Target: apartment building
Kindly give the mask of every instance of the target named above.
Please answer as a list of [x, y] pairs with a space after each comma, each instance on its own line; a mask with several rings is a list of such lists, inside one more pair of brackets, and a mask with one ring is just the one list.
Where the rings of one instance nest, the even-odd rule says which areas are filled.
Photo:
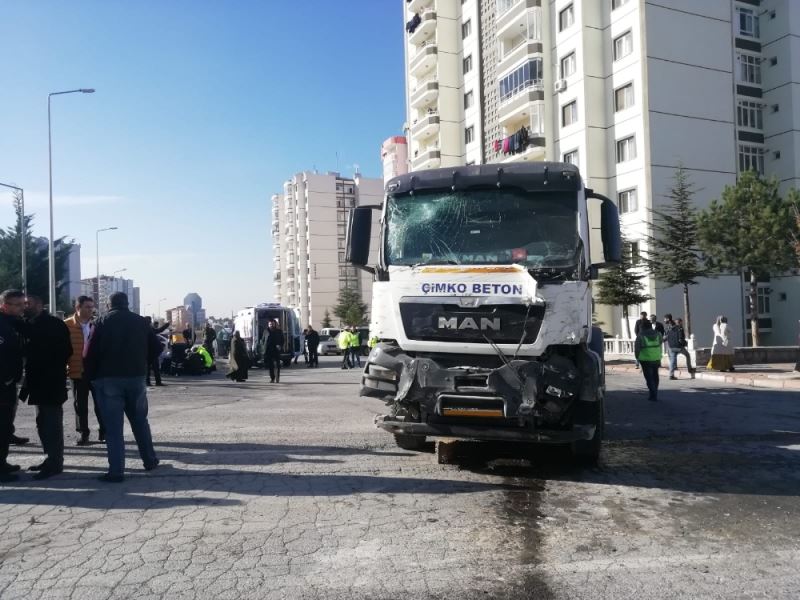
[[[345, 244], [350, 209], [358, 206], [382, 204], [383, 195], [383, 179], [365, 178], [358, 173], [352, 178], [342, 177], [339, 173], [331, 172], [324, 174], [308, 171], [295, 175], [284, 183], [283, 192], [272, 196], [272, 234], [274, 263], [273, 277], [275, 301], [298, 310], [302, 325], [310, 324], [319, 329], [327, 310], [336, 325], [339, 321], [333, 314], [340, 290], [347, 288], [359, 291], [365, 303], [370, 304], [372, 280], [370, 276], [345, 262]], [[373, 251], [377, 257], [377, 240], [379, 212], [375, 210]]]
[[98, 312], [101, 314], [106, 312], [109, 299], [112, 293], [121, 292], [126, 294], [128, 298], [130, 311], [140, 315], [140, 288], [135, 286], [133, 280], [113, 276], [101, 275], [100, 278], [99, 292], [97, 277], [88, 278], [80, 280], [80, 294], [92, 297], [97, 298]]
[[[745, 170], [753, 169], [779, 180], [783, 191], [800, 186], [800, 17], [800, 2], [789, 0], [666, 0], [657, 3], [641, 0], [409, 0], [405, 3], [408, 142], [411, 170], [454, 165], [540, 160], [565, 161], [579, 165], [587, 185], [618, 201], [624, 232], [630, 239], [633, 256], [646, 251], [652, 210], [664, 207], [676, 166], [685, 165], [695, 186], [697, 207], [704, 208]], [[727, 315], [746, 344], [747, 299], [742, 275], [717, 277], [692, 287], [694, 332], [702, 345], [710, 342], [710, 324], [719, 313]], [[793, 275], [760, 283], [759, 301], [765, 344], [795, 344], [800, 306], [800, 281]], [[659, 314], [683, 312], [680, 291], [649, 281], [648, 292], [654, 299], [638, 308]], [[619, 332], [620, 311], [598, 305], [598, 318]]]

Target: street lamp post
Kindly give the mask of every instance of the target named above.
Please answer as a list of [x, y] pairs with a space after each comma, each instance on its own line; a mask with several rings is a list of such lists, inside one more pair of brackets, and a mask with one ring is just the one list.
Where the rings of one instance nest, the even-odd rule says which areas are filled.
[[166, 296], [165, 298], [159, 298], [157, 307], [158, 305], [157, 315], [160, 320], [161, 317], [160, 309], [161, 303], [162, 301], [167, 300]]
[[118, 228], [116, 226], [112, 227], [104, 228], [96, 230], [96, 283], [97, 287], [96, 296], [96, 301], [98, 308], [98, 313], [101, 314], [103, 313], [102, 306], [100, 295], [100, 276], [99, 253], [99, 233], [105, 231], [117, 230]]
[[[49, 228], [50, 232], [49, 243], [49, 301], [51, 314], [55, 312], [57, 304], [56, 298], [55, 262], [54, 243], [53, 195], [52, 176], [52, 146], [51, 123], [51, 96], [75, 93], [94, 93], [95, 90], [90, 88], [82, 88], [78, 89], [58, 92], [48, 94], [48, 153], [49, 175]], [[99, 289], [99, 279], [98, 281], [98, 291]]]
[[21, 203], [20, 226], [21, 248], [21, 271], [22, 289], [23, 293], [27, 295], [27, 278], [26, 255], [25, 215], [24, 200], [24, 191], [22, 188], [8, 184], [0, 183], [0, 186], [6, 187], [20, 192]]

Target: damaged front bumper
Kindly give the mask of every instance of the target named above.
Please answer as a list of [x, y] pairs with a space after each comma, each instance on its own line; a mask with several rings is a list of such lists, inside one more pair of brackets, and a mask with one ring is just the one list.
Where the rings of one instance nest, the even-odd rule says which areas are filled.
[[380, 343], [370, 354], [362, 378], [361, 396], [379, 397], [392, 407], [392, 414], [375, 418], [376, 426], [394, 434], [403, 435], [559, 443], [593, 439], [596, 427], [594, 423], [572, 423], [572, 407], [580, 399], [585, 380], [573, 361], [563, 356], [553, 356], [545, 360], [512, 360], [498, 367], [452, 366], [436, 358], [410, 356], [395, 346]]

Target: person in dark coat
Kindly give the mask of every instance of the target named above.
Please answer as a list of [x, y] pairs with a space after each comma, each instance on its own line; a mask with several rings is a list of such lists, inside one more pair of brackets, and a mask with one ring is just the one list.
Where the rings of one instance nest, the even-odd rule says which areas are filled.
[[164, 349], [164, 343], [159, 335], [170, 327], [170, 322], [167, 322], [163, 325], [159, 326], [157, 322], [152, 322], [151, 317], [145, 317], [146, 322], [151, 326], [156, 338], [159, 343], [158, 352], [152, 353], [149, 359], [146, 385], [150, 388], [151, 384], [150, 375], [151, 371], [154, 373], [155, 385], [159, 387], [165, 386], [161, 377], [161, 354]]
[[181, 332], [188, 347], [194, 346], [195, 337], [191, 327], [187, 325], [187, 327]]
[[305, 340], [308, 354], [308, 368], [318, 367], [318, 348], [320, 340], [319, 333], [313, 329], [312, 325], [309, 325]]
[[42, 299], [34, 295], [27, 295], [25, 303], [26, 322], [23, 330], [25, 349], [25, 377], [21, 396], [28, 398], [29, 404], [37, 407], [36, 426], [46, 458], [42, 463], [29, 468], [37, 472], [33, 479], [41, 480], [63, 473], [64, 436], [63, 425], [63, 405], [67, 399], [67, 363], [73, 352], [69, 330], [66, 324], [43, 309]]
[[152, 329], [143, 318], [129, 311], [127, 294], [116, 292], [109, 297], [109, 311], [98, 320], [92, 332], [84, 364], [87, 375], [95, 388], [105, 427], [109, 467], [109, 471], [100, 477], [100, 481], [116, 483], [124, 481], [125, 453], [125, 443], [123, 435], [124, 417], [128, 418], [145, 470], [154, 470], [159, 464], [154, 448], [148, 418], [147, 390], [145, 382], [148, 366], [148, 357], [155, 353], [159, 344]]
[[216, 340], [217, 336], [216, 332], [209, 322], [207, 323], [204, 332], [204, 341], [203, 345], [208, 352], [213, 359], [214, 357], [214, 341]]
[[285, 340], [283, 332], [279, 327], [277, 321], [272, 320], [267, 323], [267, 337], [265, 345], [264, 361], [269, 370], [271, 383], [280, 382], [281, 355]]
[[245, 344], [241, 337], [239, 332], [235, 331], [233, 335], [229, 363], [229, 371], [226, 376], [232, 380], [238, 382], [242, 382], [246, 381], [248, 377], [249, 359]]
[[19, 465], [9, 464], [7, 460], [14, 430], [13, 426], [14, 414], [17, 401], [17, 383], [21, 380], [23, 371], [23, 360], [22, 345], [18, 333], [18, 328], [24, 308], [24, 294], [18, 290], [6, 290], [0, 296], [0, 482], [15, 481], [18, 477]]

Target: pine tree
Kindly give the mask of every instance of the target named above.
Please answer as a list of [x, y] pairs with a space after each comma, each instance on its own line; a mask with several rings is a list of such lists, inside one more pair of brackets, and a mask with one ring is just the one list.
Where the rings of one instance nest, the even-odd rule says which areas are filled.
[[329, 328], [332, 326], [331, 317], [328, 309], [326, 308], [321, 324], [323, 328]]
[[794, 220], [794, 230], [792, 233], [792, 243], [796, 257], [797, 265], [800, 266], [800, 193], [796, 188], [789, 191], [788, 200], [792, 206], [792, 212]]
[[665, 283], [670, 287], [677, 285], [683, 286], [684, 318], [687, 334], [691, 334], [691, 315], [689, 297], [689, 286], [698, 284], [697, 279], [709, 275], [698, 246], [697, 223], [697, 213], [693, 206], [694, 188], [690, 182], [686, 171], [682, 165], [676, 169], [673, 186], [665, 197], [670, 199], [670, 205], [663, 210], [652, 210], [653, 218], [653, 235], [648, 238], [648, 251], [645, 261], [646, 268], [657, 281]]
[[[21, 236], [20, 217], [22, 213], [21, 195], [16, 191], [14, 203], [16, 217], [14, 225], [0, 231], [0, 291], [11, 288], [22, 289], [21, 254]], [[48, 245], [35, 238], [32, 233], [33, 215], [29, 214], [24, 217], [22, 225], [25, 231], [25, 249], [27, 265], [27, 290], [30, 294], [41, 296], [47, 303], [49, 290], [48, 253]], [[55, 256], [56, 288], [57, 298], [61, 298], [68, 283], [65, 279], [67, 263], [72, 244], [63, 238], [55, 239]]]
[[631, 339], [629, 320], [629, 307], [648, 301], [651, 297], [646, 294], [643, 282], [647, 275], [641, 272], [638, 266], [633, 264], [634, 258], [631, 251], [631, 244], [623, 239], [624, 252], [620, 263], [609, 268], [602, 273], [597, 283], [598, 291], [596, 298], [597, 302], [603, 304], [622, 307], [626, 338]]
[[783, 273], [796, 264], [796, 258], [792, 244], [792, 234], [795, 230], [790, 203], [781, 198], [777, 180], [764, 180], [754, 170], [741, 174], [735, 186], [725, 186], [720, 200], [713, 200], [708, 209], [698, 214], [698, 230], [701, 247], [705, 255], [708, 266], [718, 272], [749, 274], [749, 284], [750, 323], [753, 346], [760, 346], [758, 318], [758, 277]]
[[343, 326], [359, 326], [366, 323], [368, 310], [367, 305], [361, 301], [361, 294], [357, 291], [347, 287], [340, 290], [338, 298], [337, 304], [334, 308], [334, 315], [339, 318]]

